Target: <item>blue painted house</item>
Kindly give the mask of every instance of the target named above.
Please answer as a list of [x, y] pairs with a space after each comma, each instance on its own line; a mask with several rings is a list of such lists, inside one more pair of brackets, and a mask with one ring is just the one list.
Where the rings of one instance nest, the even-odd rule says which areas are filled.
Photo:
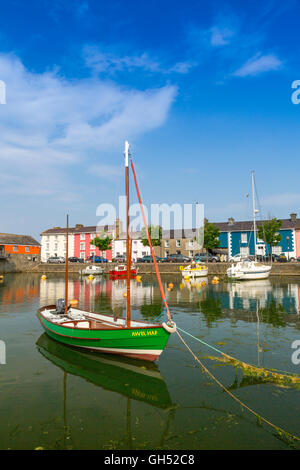
[[[220, 248], [227, 250], [228, 258], [240, 253], [246, 255], [254, 255], [254, 232], [253, 221], [236, 221], [232, 218], [229, 218], [227, 223], [214, 223], [220, 229]], [[295, 213], [291, 214], [289, 219], [282, 219], [282, 225], [279, 231], [281, 235], [281, 240], [278, 245], [273, 247], [273, 253], [278, 254], [284, 253], [288, 259], [295, 259], [297, 255], [296, 252], [296, 230], [300, 230], [300, 220]], [[264, 243], [264, 241], [257, 238], [257, 250], [256, 254], [268, 255], [270, 250], [269, 246]], [[257, 221], [257, 228], [268, 221], [264, 220], [265, 221]]]

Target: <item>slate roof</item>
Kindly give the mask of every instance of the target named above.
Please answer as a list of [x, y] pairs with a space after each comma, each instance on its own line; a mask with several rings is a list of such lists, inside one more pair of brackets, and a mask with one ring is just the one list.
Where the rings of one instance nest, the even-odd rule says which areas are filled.
[[[221, 232], [241, 232], [253, 230], [253, 221], [235, 221], [230, 224], [227, 222], [212, 222], [218, 227]], [[162, 239], [193, 239], [196, 234], [195, 229], [172, 229], [168, 230], [162, 230]], [[95, 233], [103, 231], [111, 231], [115, 230], [115, 225], [108, 225], [106, 226], [89, 226], [69, 228], [69, 233]], [[290, 229], [300, 229], [300, 218], [298, 218], [294, 221], [287, 219], [281, 219], [282, 223], [281, 230]], [[66, 228], [56, 227], [45, 231], [40, 235], [62, 234], [66, 233]], [[140, 239], [140, 232], [133, 232], [133, 239]], [[126, 239], [126, 232], [122, 232], [119, 236], [120, 241]], [[267, 222], [269, 220], [257, 220], [257, 227]]]
[[[116, 228], [115, 227], [114, 225], [108, 225], [104, 226], [93, 226], [73, 227], [69, 227], [69, 233], [96, 233], [106, 231], [112, 231]], [[42, 232], [41, 235], [61, 234], [65, 234], [67, 230], [67, 228], [55, 227], [50, 229], [49, 229]]]
[[40, 246], [40, 243], [38, 242], [32, 237], [28, 235], [20, 235], [14, 234], [0, 233], [0, 245], [17, 245], [36, 246]]

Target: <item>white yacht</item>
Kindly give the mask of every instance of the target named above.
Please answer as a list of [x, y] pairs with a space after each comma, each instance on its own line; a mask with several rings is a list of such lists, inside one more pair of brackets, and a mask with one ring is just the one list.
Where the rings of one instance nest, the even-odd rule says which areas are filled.
[[254, 246], [255, 260], [253, 261], [247, 258], [240, 261], [235, 264], [232, 264], [230, 268], [227, 269], [227, 276], [232, 279], [243, 280], [254, 280], [265, 279], [269, 277], [271, 269], [271, 265], [266, 265], [256, 261], [257, 250], [256, 229], [256, 215], [259, 211], [255, 208], [254, 183], [254, 173], [252, 170], [251, 174], [252, 180], [252, 188], [253, 210], [253, 216], [254, 238]]
[[252, 261], [248, 259], [246, 259], [232, 265], [227, 271], [227, 276], [232, 279], [241, 280], [253, 280], [264, 279], [268, 278], [271, 270], [271, 266], [265, 265], [261, 263], [256, 261]]
[[80, 274], [85, 275], [100, 275], [104, 273], [104, 268], [100, 266], [93, 265], [89, 265], [84, 269], [80, 271]]

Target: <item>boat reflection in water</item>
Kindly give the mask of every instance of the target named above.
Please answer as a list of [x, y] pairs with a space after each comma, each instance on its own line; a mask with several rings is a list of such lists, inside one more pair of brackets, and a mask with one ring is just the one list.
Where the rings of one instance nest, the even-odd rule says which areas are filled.
[[167, 387], [161, 374], [158, 368], [155, 364], [143, 361], [123, 358], [107, 355], [103, 356], [97, 353], [90, 353], [69, 347], [51, 339], [46, 333], [41, 335], [36, 344], [40, 353], [54, 364], [59, 367], [66, 373], [81, 377], [90, 382], [107, 390], [119, 393], [124, 396], [138, 401], [142, 401], [163, 409], [167, 409], [172, 407], [172, 402]]

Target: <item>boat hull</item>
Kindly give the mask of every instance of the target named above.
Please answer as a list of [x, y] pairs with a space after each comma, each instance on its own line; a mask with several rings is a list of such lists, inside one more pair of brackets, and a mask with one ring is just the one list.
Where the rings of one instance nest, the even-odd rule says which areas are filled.
[[270, 276], [270, 271], [252, 272], [234, 272], [230, 271], [230, 267], [227, 272], [227, 274], [230, 279], [243, 280], [257, 280], [266, 279]]
[[[108, 272], [110, 276], [115, 278], [120, 277], [125, 278], [123, 277], [127, 276], [127, 271], [125, 270], [120, 271], [116, 270], [112, 270]], [[136, 277], [137, 273], [137, 271], [135, 270], [131, 270], [131, 277]]]
[[53, 322], [46, 319], [39, 308], [37, 315], [46, 333], [52, 338], [64, 344], [79, 348], [95, 351], [102, 353], [116, 354], [122, 356], [136, 358], [149, 361], [153, 361], [157, 360], [167, 344], [170, 334], [160, 325], [154, 326], [152, 325], [143, 327], [131, 328], [126, 327], [122, 328], [86, 329], [68, 327]]
[[185, 270], [181, 271], [183, 277], [193, 277], [191, 278], [198, 277], [205, 277], [208, 275], [208, 271], [207, 269], [205, 270]]

